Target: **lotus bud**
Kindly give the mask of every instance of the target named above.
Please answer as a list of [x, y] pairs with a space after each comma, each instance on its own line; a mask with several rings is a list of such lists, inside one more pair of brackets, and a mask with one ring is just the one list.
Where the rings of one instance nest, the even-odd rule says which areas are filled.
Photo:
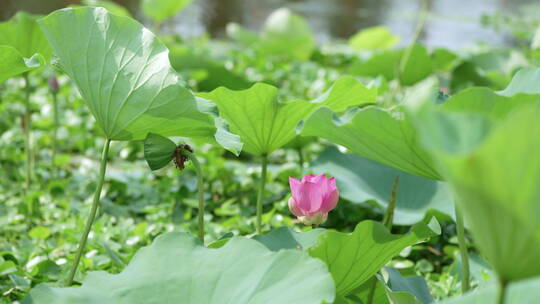
[[335, 208], [339, 199], [339, 191], [336, 186], [335, 177], [328, 178], [323, 174], [316, 176], [312, 174], [303, 177], [301, 181], [295, 178], [290, 177], [289, 180], [292, 197], [288, 200], [289, 209], [300, 221], [306, 225], [319, 225], [325, 222], [328, 216], [328, 212]]
[[52, 92], [56, 94], [59, 90], [59, 85], [56, 77], [54, 76], [53, 76], [49, 79], [48, 83], [50, 88]]

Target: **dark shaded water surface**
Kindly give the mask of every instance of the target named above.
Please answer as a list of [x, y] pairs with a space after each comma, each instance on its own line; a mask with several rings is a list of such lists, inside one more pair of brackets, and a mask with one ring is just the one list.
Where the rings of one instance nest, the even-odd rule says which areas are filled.
[[[415, 23], [421, 0], [195, 0], [187, 9], [162, 25], [165, 32], [176, 32], [186, 36], [197, 36], [207, 31], [216, 37], [223, 37], [226, 24], [230, 22], [236, 22], [257, 31], [262, 25], [266, 17], [274, 10], [280, 7], [288, 7], [295, 12], [307, 18], [320, 42], [336, 38], [347, 38], [362, 28], [375, 25], [384, 24], [402, 38], [401, 44], [408, 43], [414, 31]], [[508, 37], [491, 29], [481, 26], [479, 20], [483, 14], [505, 13], [516, 11], [519, 6], [536, 2], [536, 0], [431, 0], [429, 7], [429, 17], [420, 40], [427, 45], [454, 48], [468, 46], [477, 42], [485, 42], [491, 45], [503, 45], [508, 43]], [[0, 20], [6, 20], [18, 10], [23, 10], [33, 13], [45, 14], [56, 9], [72, 4], [78, 4], [80, 1], [60, 0], [0, 0]], [[126, 6], [136, 18], [144, 22], [146, 21], [138, 9], [139, 0], [117, 0], [116, 2]]]

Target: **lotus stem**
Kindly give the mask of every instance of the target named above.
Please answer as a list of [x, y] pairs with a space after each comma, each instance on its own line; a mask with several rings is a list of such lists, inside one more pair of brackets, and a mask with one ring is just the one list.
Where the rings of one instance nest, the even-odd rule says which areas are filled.
[[428, 13], [428, 0], [422, 0], [420, 10], [417, 21], [414, 33], [410, 44], [404, 52], [402, 57], [399, 63], [399, 69], [398, 71], [399, 75], [402, 75], [405, 69], [408, 62], [413, 49], [420, 36], [423, 30]]
[[265, 188], [266, 177], [267, 173], [267, 166], [268, 158], [266, 154], [265, 153], [262, 157], [261, 170], [261, 176], [258, 193], [257, 200], [256, 212], [257, 218], [257, 224], [256, 228], [257, 234], [260, 234], [262, 230], [262, 210], [263, 196]]
[[470, 267], [469, 263], [468, 250], [466, 242], [465, 234], [464, 221], [463, 217], [457, 205], [455, 207], [456, 223], [456, 227], [459, 247], [461, 256], [462, 270], [462, 293], [467, 292], [470, 288]]
[[304, 160], [302, 147], [299, 147], [295, 150], [297, 150], [298, 156], [299, 157], [298, 162], [299, 166], [301, 170], [301, 172], [303, 172], [304, 164]]
[[104, 181], [106, 170], [108, 153], [111, 140], [107, 139], [104, 145], [101, 157], [99, 174], [96, 188], [94, 194], [93, 201], [89, 216], [78, 246], [78, 249], [76, 254], [74, 263], [70, 271], [67, 281], [66, 286], [70, 286], [73, 282], [79, 263], [87, 241], [88, 236], [95, 218], [99, 204], [101, 191]]
[[198, 198], [199, 202], [198, 209], [198, 229], [199, 239], [204, 243], [205, 232], [204, 223], [205, 208], [204, 193], [204, 187], [203, 172], [201, 168], [200, 163], [194, 154], [185, 149], [181, 152], [187, 156], [192, 163], [197, 175]]
[[499, 279], [498, 281], [499, 285], [497, 299], [497, 304], [504, 304], [505, 302], [506, 293], [507, 289], [507, 281], [503, 280], [504, 279]]
[[53, 91], [52, 94], [53, 100], [52, 98], [53, 104], [53, 117], [54, 125], [53, 123], [52, 144], [51, 163], [53, 170], [54, 174], [56, 175], [55, 159], [57, 151], [57, 133], [59, 125], [59, 121], [58, 104], [57, 92]]
[[[383, 219], [383, 223], [386, 228], [391, 231], [393, 223], [393, 219], [397, 200], [397, 194], [400, 182], [400, 178], [401, 177], [397, 176], [393, 184], [388, 204], [385, 215]], [[372, 304], [374, 298], [375, 292], [377, 285], [377, 279], [374, 275], [372, 279], [372, 284], [368, 296], [367, 303]]]
[[24, 100], [25, 112], [23, 116], [22, 124], [25, 140], [26, 166], [26, 172], [25, 181], [26, 189], [29, 189], [32, 180], [33, 172], [33, 158], [32, 154], [31, 131], [31, 111], [30, 102], [31, 88], [28, 76], [28, 73], [24, 73], [23, 77], [25, 81], [25, 92], [26, 92]]
[[397, 176], [393, 184], [389, 201], [387, 208], [386, 213], [383, 219], [383, 223], [388, 230], [391, 231], [396, 204], [397, 200], [397, 193], [399, 186], [400, 182], [400, 178], [401, 177]]

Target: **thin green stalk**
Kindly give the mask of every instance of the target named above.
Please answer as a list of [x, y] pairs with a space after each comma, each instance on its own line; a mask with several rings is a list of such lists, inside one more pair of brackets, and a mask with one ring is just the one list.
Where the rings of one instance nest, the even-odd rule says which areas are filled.
[[94, 194], [93, 201], [89, 217], [88, 218], [82, 235], [79, 244], [74, 263], [70, 271], [69, 276], [67, 280], [66, 286], [70, 286], [72, 283], [76, 273], [80, 259], [84, 250], [87, 241], [88, 235], [90, 231], [96, 215], [99, 204], [101, 191], [104, 181], [107, 163], [107, 158], [110, 144], [111, 140], [107, 139], [104, 145], [101, 157], [99, 174], [98, 176], [97, 185]]
[[[393, 223], [393, 218], [395, 210], [397, 199], [397, 193], [400, 182], [400, 178], [401, 177], [397, 176], [393, 184], [390, 197], [386, 211], [385, 215], [383, 218], [383, 223], [386, 228], [391, 231]], [[372, 304], [374, 298], [375, 292], [377, 285], [377, 279], [374, 275], [371, 280], [372, 282], [368, 296], [367, 303]]]
[[455, 209], [457, 233], [459, 249], [460, 249], [462, 268], [462, 291], [463, 293], [467, 292], [470, 288], [470, 267], [469, 263], [468, 250], [465, 237], [464, 219], [456, 203]]
[[367, 302], [365, 303], [369, 304], [372, 304], [373, 302], [374, 297], [376, 288], [377, 286], [377, 280], [376, 276], [373, 276], [371, 279], [371, 284], [370, 291], [368, 295]]
[[53, 120], [54, 122], [53, 127], [52, 142], [52, 146], [51, 163], [53, 170], [53, 171], [56, 176], [55, 159], [57, 151], [57, 132], [59, 125], [59, 121], [57, 93], [56, 92], [52, 92], [53, 100]]
[[418, 40], [423, 30], [428, 13], [428, 0], [422, 0], [419, 15], [417, 21], [416, 27], [410, 44], [405, 51], [400, 61], [399, 70], [399, 75], [402, 75], [408, 62], [415, 44]]
[[30, 102], [31, 88], [30, 83], [28, 77], [28, 73], [24, 73], [23, 77], [25, 81], [25, 96], [24, 100], [25, 112], [23, 116], [23, 130], [25, 138], [26, 167], [26, 173], [25, 180], [26, 188], [29, 188], [32, 180], [33, 172], [33, 158], [32, 154], [31, 131], [31, 111]]
[[198, 197], [199, 201], [198, 212], [198, 227], [199, 239], [204, 243], [205, 232], [204, 223], [205, 206], [204, 195], [203, 172], [199, 162], [197, 158], [193, 154], [186, 150], [182, 151], [191, 161], [195, 169], [197, 175], [198, 183], [197, 185], [198, 189]]
[[400, 178], [401, 177], [397, 176], [393, 184], [392, 188], [389, 202], [387, 208], [386, 213], [383, 219], [383, 223], [388, 230], [390, 231], [392, 227], [394, 214], [397, 200], [397, 193], [400, 182]]
[[507, 281], [503, 280], [504, 279], [499, 279], [498, 282], [499, 284], [497, 300], [497, 304], [504, 304], [505, 302], [506, 293], [507, 287]]
[[301, 172], [303, 172], [304, 164], [304, 159], [303, 154], [302, 147], [299, 147], [296, 149], [298, 154], [299, 160], [298, 159], [299, 166], [301, 170]]
[[261, 177], [258, 191], [256, 212], [257, 216], [257, 233], [260, 234], [262, 230], [262, 210], [263, 196], [265, 188], [266, 177], [267, 171], [267, 165], [268, 159], [266, 154], [262, 156], [261, 173]]

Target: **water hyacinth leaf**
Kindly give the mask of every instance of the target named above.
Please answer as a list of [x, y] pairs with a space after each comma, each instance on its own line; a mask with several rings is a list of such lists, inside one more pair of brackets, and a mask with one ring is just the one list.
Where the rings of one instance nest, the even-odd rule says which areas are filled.
[[109, 274], [101, 271], [89, 273], [81, 287], [71, 288], [57, 288], [44, 284], [39, 285], [31, 291], [25, 303], [56, 303], [60, 304], [75, 303], [220, 303], [312, 303], [333, 302], [335, 293], [334, 283], [323, 263], [298, 250], [283, 250], [279, 252], [272, 252], [256, 241], [243, 238], [234, 238], [218, 249], [210, 249], [205, 247], [195, 238], [185, 233], [171, 232], [157, 237], [151, 245], [140, 250], [133, 258], [127, 267], [120, 274]]
[[36, 54], [29, 58], [25, 58], [14, 48], [10, 46], [0, 45], [0, 83], [10, 78], [32, 70], [42, 66], [45, 64], [45, 60], [40, 54]]
[[151, 32], [132, 19], [111, 14], [103, 8], [82, 7], [58, 10], [39, 20], [41, 26], [59, 58], [61, 66], [74, 81], [96, 120], [108, 139], [115, 140], [134, 140], [143, 139], [149, 131], [166, 136], [212, 137], [215, 131], [214, 123], [209, 116], [200, 112], [194, 97], [181, 84], [168, 59], [168, 50]]
[[149, 133], [145, 139], [144, 144], [144, 155], [147, 162], [151, 170], [158, 170], [166, 166], [173, 158], [173, 154], [177, 146], [174, 142], [167, 138], [154, 133]]
[[44, 34], [39, 27], [36, 21], [38, 16], [31, 15], [24, 12], [19, 12], [8, 21], [0, 23], [0, 45], [5, 45], [10, 46], [16, 49], [23, 58], [32, 58], [36, 54], [40, 54], [46, 61], [52, 56], [52, 50]]
[[540, 113], [540, 104], [527, 104], [515, 110], [496, 124], [482, 123], [482, 136], [470, 136], [471, 128], [462, 127], [466, 125], [480, 126], [478, 122], [487, 121], [486, 117], [464, 113], [450, 113], [442, 111], [424, 114], [418, 124], [423, 140], [435, 156], [443, 174], [454, 190], [478, 247], [502, 279], [507, 280], [517, 280], [540, 275], [540, 265], [534, 262], [540, 254], [540, 191], [537, 186], [540, 181], [540, 160], [530, 156], [540, 154], [540, 142], [531, 138], [540, 138], [540, 124], [538, 120]]
[[387, 27], [383, 26], [375, 26], [373, 27], [367, 28], [360, 31], [354, 35], [349, 39], [348, 44], [357, 50], [371, 50], [386, 49], [390, 49], [396, 45], [399, 41], [399, 37], [392, 34], [392, 33]]
[[424, 241], [440, 233], [440, 228], [434, 217], [429, 224], [421, 223], [415, 224], [409, 233], [404, 235], [395, 235], [390, 233], [383, 224], [369, 220], [360, 222], [351, 234], [334, 231], [328, 231], [320, 235], [317, 244], [308, 250], [310, 255], [320, 259], [326, 263], [335, 282], [338, 295], [345, 296], [360, 286], [372, 277], [387, 263], [404, 248]]
[[331, 109], [323, 108], [314, 113], [304, 124], [301, 132], [302, 136], [318, 136], [329, 140], [336, 144], [344, 146], [354, 153], [361, 156], [381, 163], [408, 173], [423, 177], [434, 179], [441, 178], [433, 164], [429, 153], [421, 146], [413, 124], [401, 111], [396, 111], [375, 107], [369, 107], [361, 109], [355, 109], [339, 118], [335, 118]]
[[312, 101], [297, 101], [282, 103], [277, 101], [277, 88], [263, 83], [257, 83], [249, 89], [240, 91], [234, 91], [221, 87], [209, 93], [200, 93], [199, 96], [216, 104], [219, 110], [220, 116], [228, 123], [231, 133], [239, 135], [244, 145], [244, 150], [249, 153], [257, 155], [268, 154], [285, 145], [295, 137], [297, 125], [319, 108], [326, 107], [338, 112], [343, 111], [349, 107], [374, 102], [376, 97], [376, 89], [368, 89], [363, 84], [351, 77], [344, 77], [337, 80], [335, 84], [320, 97]]
[[182, 10], [193, 1], [191, 0], [142, 0], [142, 11], [155, 22], [160, 23], [180, 12]]
[[319, 174], [330, 171], [336, 179], [337, 185], [340, 190], [340, 196], [354, 203], [362, 203], [368, 200], [374, 200], [386, 208], [390, 197], [393, 185], [397, 177], [401, 178], [398, 189], [396, 205], [393, 222], [398, 225], [411, 225], [418, 222], [424, 218], [427, 211], [434, 210], [453, 216], [454, 211], [453, 198], [449, 188], [445, 183], [426, 178], [415, 176], [368, 159], [352, 154], [344, 154], [334, 147], [330, 147], [319, 154], [318, 158], [311, 163], [310, 167], [314, 173]]
[[297, 249], [304, 250], [309, 248], [316, 244], [319, 235], [325, 232], [325, 229], [319, 228], [304, 232], [297, 232], [293, 231], [288, 227], [281, 227], [264, 234], [254, 236], [253, 239], [258, 241], [264, 245], [269, 249], [273, 251], [278, 251], [284, 249]]

